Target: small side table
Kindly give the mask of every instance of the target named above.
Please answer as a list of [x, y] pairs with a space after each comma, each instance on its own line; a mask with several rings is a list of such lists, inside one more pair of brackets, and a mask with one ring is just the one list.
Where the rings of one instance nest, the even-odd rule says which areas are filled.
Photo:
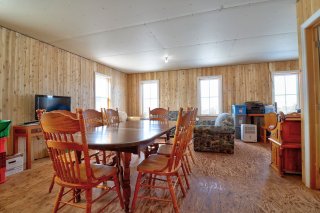
[[18, 138], [21, 137], [25, 137], [26, 139], [26, 169], [31, 169], [31, 165], [32, 161], [31, 157], [32, 149], [32, 142], [31, 138], [35, 136], [42, 136], [43, 134], [39, 123], [31, 123], [33, 124], [21, 125], [17, 125], [13, 126], [13, 140], [14, 150], [14, 154], [18, 153]]

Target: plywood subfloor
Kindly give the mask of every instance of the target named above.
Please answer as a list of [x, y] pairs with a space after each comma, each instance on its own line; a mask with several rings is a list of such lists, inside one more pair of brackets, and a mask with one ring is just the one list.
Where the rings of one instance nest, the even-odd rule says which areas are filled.
[[[198, 166], [193, 168], [193, 173], [190, 177], [191, 183], [191, 188], [187, 193], [187, 197], [183, 198], [178, 188], [175, 189], [178, 193], [178, 201], [182, 212], [190, 213], [195, 212], [246, 212], [320, 212], [320, 192], [308, 189], [301, 183], [301, 176], [289, 175], [282, 178], [277, 175], [269, 166], [270, 158], [270, 150], [268, 145], [247, 143], [237, 141], [235, 145], [235, 155], [211, 153], [195, 153], [197, 160]], [[52, 194], [48, 194], [48, 188], [52, 175], [52, 171], [49, 159], [43, 159], [34, 162], [33, 169], [10, 177], [5, 184], [0, 185], [0, 212], [51, 212], [58, 188], [56, 185]], [[171, 204], [152, 201], [143, 201], [138, 203], [136, 212], [172, 212], [172, 208]], [[132, 160], [132, 188], [134, 185], [136, 176], [135, 167], [140, 160], [136, 157]], [[115, 203], [107, 209], [107, 212], [124, 212], [119, 207], [118, 203]], [[82, 210], [67, 207], [61, 212], [82, 212]], [[94, 207], [99, 207], [102, 203], [97, 203]], [[157, 191], [156, 194], [163, 194], [162, 191]], [[169, 196], [167, 192], [164, 196]], [[143, 193], [151, 193], [146, 191]]]

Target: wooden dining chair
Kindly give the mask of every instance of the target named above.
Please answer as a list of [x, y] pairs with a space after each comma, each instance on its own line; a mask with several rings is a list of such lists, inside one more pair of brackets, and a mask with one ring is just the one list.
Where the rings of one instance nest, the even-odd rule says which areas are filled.
[[[100, 112], [94, 109], [85, 109], [83, 113], [84, 118], [86, 127], [88, 128], [92, 128], [106, 125], [107, 123], [105, 119], [104, 110], [102, 108]], [[99, 162], [101, 158], [101, 160], [104, 165], [108, 164], [109, 165], [114, 165], [116, 161], [115, 157], [117, 156], [112, 152], [108, 151], [96, 150], [95, 151], [99, 153]]]
[[155, 108], [151, 110], [149, 106], [149, 120], [151, 120], [163, 122], [168, 122], [169, 120], [169, 106], [167, 109], [163, 108]]
[[[154, 121], [162, 123], [168, 123], [169, 121], [169, 106], [167, 109], [163, 108], [155, 108], [151, 110], [149, 106], [149, 119], [150, 121]], [[147, 157], [151, 154], [155, 154], [160, 146], [158, 145], [164, 143], [161, 141], [159, 141], [147, 147], [144, 153], [145, 155], [145, 157]], [[159, 137], [158, 139], [163, 140], [166, 142], [167, 141], [169, 137], [168, 132], [167, 134]]]
[[[50, 112], [65, 114], [63, 115], [70, 116], [72, 118], [77, 119], [77, 114], [66, 110], [55, 110]], [[96, 163], [100, 164], [99, 153], [99, 151], [90, 149], [89, 152], [90, 159], [94, 157], [96, 162]], [[40, 121], [42, 116], [46, 111], [45, 109], [37, 109], [36, 112], [39, 122]], [[54, 174], [52, 178], [51, 183], [49, 189], [49, 193], [51, 193], [54, 186], [56, 174]], [[74, 158], [73, 160], [75, 160]]]
[[[192, 133], [192, 137], [190, 141], [188, 144], [185, 155], [187, 160], [188, 165], [188, 169], [190, 173], [191, 171], [191, 169], [189, 161], [189, 157], [190, 157], [194, 165], [195, 163], [196, 165], [195, 158], [193, 152], [193, 142], [192, 138], [193, 138], [193, 134]], [[191, 107], [186, 110], [191, 111], [192, 111], [192, 121], [191, 121], [193, 126], [193, 130], [196, 124], [196, 121], [198, 109], [199, 108]]]
[[[181, 164], [181, 161], [190, 137], [191, 133], [191, 127], [190, 123], [191, 117], [191, 113], [187, 113], [182, 117], [182, 107], [179, 111], [178, 119], [176, 125], [176, 130], [173, 143], [173, 148], [170, 156], [159, 155], [155, 154], [151, 155], [140, 163], [137, 168], [138, 173], [133, 200], [132, 203], [131, 211], [134, 212], [135, 207], [137, 199], [148, 199], [162, 201], [172, 202], [175, 212], [179, 212], [179, 209], [174, 189], [174, 186], [178, 183], [181, 189], [184, 197], [186, 193], [179, 173], [180, 169], [184, 170], [183, 164]], [[154, 188], [169, 189], [171, 199], [167, 199], [156, 197], [142, 196], [138, 196], [141, 187], [148, 188]], [[164, 176], [167, 178], [162, 181], [167, 181], [168, 187], [158, 185], [154, 184], [145, 184], [146, 180], [141, 179], [144, 177], [148, 178], [153, 176], [152, 175], [160, 176]], [[177, 178], [176, 179], [173, 185], [172, 177]]]
[[107, 109], [103, 108], [104, 113], [104, 117], [106, 125], [109, 126], [118, 126], [120, 122], [119, 114], [118, 109], [117, 107], [116, 110], [112, 109]]
[[93, 127], [104, 126], [105, 124], [105, 120], [103, 115], [103, 111], [101, 110], [100, 112], [94, 109], [87, 109], [83, 111], [83, 115], [85, 122], [86, 127]]
[[[195, 161], [192, 150], [193, 142], [192, 137], [191, 137], [184, 154], [182, 161], [183, 164], [185, 165], [187, 173], [190, 174], [191, 172], [191, 167], [189, 158], [191, 158], [191, 159], [195, 165]], [[157, 151], [157, 154], [162, 155], [170, 156], [172, 149], [172, 143], [165, 143], [160, 145]], [[192, 134], [195, 125], [197, 112], [197, 108], [193, 108], [189, 107], [188, 109], [187, 107], [187, 112], [191, 112], [191, 116], [190, 125], [192, 125]]]
[[[116, 191], [117, 195], [100, 210], [103, 210], [118, 197], [121, 207], [124, 208], [123, 202], [120, 190], [119, 181], [117, 174], [117, 168], [104, 165], [91, 163], [89, 155], [88, 146], [86, 139], [85, 123], [83, 117], [83, 113], [81, 109], [77, 109], [77, 118], [76, 118], [57, 112], [50, 112], [42, 114], [40, 123], [46, 142], [51, 160], [53, 164], [53, 168], [56, 174], [55, 181], [60, 187], [54, 207], [54, 212], [56, 212], [66, 205], [81, 208], [86, 210], [86, 212], [91, 212], [92, 204], [108, 193], [110, 191]], [[73, 201], [81, 192], [85, 192], [86, 201], [86, 205], [77, 204]], [[105, 190], [94, 199], [92, 195], [92, 189], [96, 187]], [[115, 185], [111, 187], [99, 185], [107, 181], [113, 181]], [[62, 200], [63, 197], [69, 193], [73, 193], [72, 199]], [[84, 156], [83, 161], [81, 161], [81, 154]], [[70, 189], [65, 192], [66, 188]]]
[[267, 141], [268, 136], [268, 132], [269, 132], [274, 129], [277, 125], [278, 118], [276, 113], [272, 112], [270, 113], [264, 114], [264, 124], [265, 125], [261, 126], [260, 136], [263, 142], [266, 143]]

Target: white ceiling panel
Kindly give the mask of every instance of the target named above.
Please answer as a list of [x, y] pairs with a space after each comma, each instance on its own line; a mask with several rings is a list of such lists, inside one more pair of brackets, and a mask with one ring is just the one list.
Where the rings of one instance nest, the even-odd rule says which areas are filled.
[[232, 7], [239, 6], [247, 4], [259, 3], [269, 1], [267, 0], [220, 0], [224, 8], [225, 7]]
[[264, 52], [279, 52], [294, 51], [298, 52], [297, 33], [289, 33], [285, 34], [281, 34], [277, 35], [265, 36], [254, 38], [242, 39], [234, 41], [234, 45], [230, 53], [231, 56], [242, 55], [247, 55]]
[[161, 22], [152, 23], [147, 25], [156, 36], [159, 41], [164, 47], [183, 46], [190, 44], [196, 44], [251, 37], [291, 32], [297, 32], [295, 5], [293, 1], [285, 1], [275, 2], [271, 2], [266, 2], [253, 6], [249, 5], [241, 7], [237, 7], [195, 15], [191, 15], [187, 17], [179, 18]]
[[[9, 0], [11, 1], [0, 0], [0, 21], [6, 22], [9, 19], [15, 23], [10, 26], [14, 29], [21, 27], [33, 36], [37, 36], [36, 30], [40, 30], [52, 34], [54, 38], [59, 39], [69, 38], [77, 36], [95, 33], [103, 31], [147, 23], [182, 16], [207, 10], [219, 9], [220, 5], [219, 1], [211, 0], [193, 1], [195, 0], [160, 0], [137, 0], [133, 1], [121, 0], [57, 0]], [[48, 37], [49, 41], [53, 41], [51, 37]]]
[[58, 42], [53, 42], [53, 45], [70, 50], [77, 53], [77, 54], [92, 58], [96, 58], [109, 56], [114, 55], [125, 54], [135, 52], [143, 52], [152, 50], [161, 49], [161, 47], [153, 37], [153, 36], [143, 25], [141, 26], [124, 28], [119, 30], [108, 31], [94, 34], [86, 36], [83, 36], [71, 39], [62, 40]]
[[[295, 0], [153, 0], [137, 0], [133, 1], [123, 0], [18, 0], [0, 0], [0, 25], [35, 38], [74, 53], [100, 62], [126, 72], [136, 72], [155, 71], [196, 67], [256, 62], [271, 60], [281, 60], [294, 59], [298, 58], [296, 13]], [[169, 63], [164, 63], [163, 57], [169, 55]]]
[[[99, 60], [113, 67], [119, 68], [116, 64], [121, 63], [126, 64], [126, 71], [130, 70], [129, 67], [135, 67], [138, 69], [131, 69], [138, 72], [142, 66], [144, 71], [151, 70], [153, 71], [162, 66], [168, 68], [174, 65], [175, 66], [179, 65], [180, 63], [184, 63], [190, 61], [200, 60], [204, 58], [211, 58], [209, 59], [224, 57], [228, 56], [233, 45], [233, 41], [227, 41], [229, 42], [213, 43], [209, 44], [199, 45], [184, 47], [179, 47], [170, 49], [150, 51], [137, 54], [137, 53], [119, 55], [115, 56], [104, 57], [100, 57]], [[169, 63], [164, 63], [165, 56], [168, 56], [169, 60]]]

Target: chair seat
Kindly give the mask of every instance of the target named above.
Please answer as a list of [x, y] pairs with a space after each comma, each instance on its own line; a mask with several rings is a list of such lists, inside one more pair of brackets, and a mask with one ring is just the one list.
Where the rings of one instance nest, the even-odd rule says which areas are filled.
[[[90, 165], [93, 173], [93, 177], [98, 180], [108, 178], [106, 177], [110, 177], [113, 175], [117, 172], [117, 168], [116, 167], [108, 166], [100, 164], [92, 164]], [[81, 164], [80, 165], [80, 181], [83, 182], [87, 182], [86, 169], [85, 164], [83, 163]]]
[[167, 168], [166, 167], [169, 159], [167, 156], [154, 154], [152, 155], [151, 155], [140, 163], [137, 168], [138, 171], [141, 172], [146, 172], [161, 171], [166, 172], [167, 170]]
[[157, 151], [157, 154], [161, 155], [170, 156], [170, 155], [172, 151], [172, 146], [174, 145], [170, 144], [163, 144], [161, 145], [160, 145]]

